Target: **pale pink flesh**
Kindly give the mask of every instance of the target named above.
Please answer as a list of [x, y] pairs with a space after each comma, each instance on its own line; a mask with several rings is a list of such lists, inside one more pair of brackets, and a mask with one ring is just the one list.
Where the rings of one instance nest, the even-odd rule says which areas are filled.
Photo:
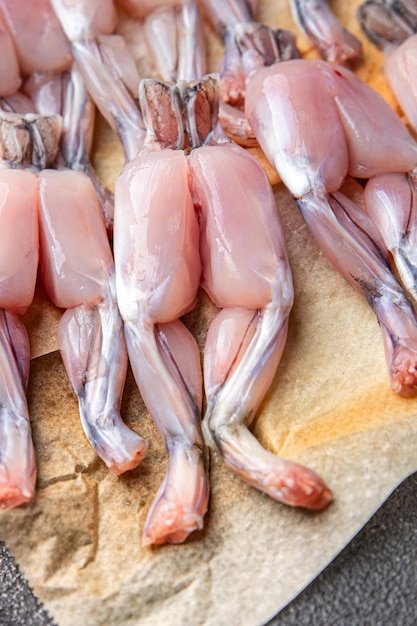
[[[123, 37], [111, 34], [113, 21], [113, 0], [107, 0], [105, 5], [97, 1], [93, 5], [87, 0], [77, 0], [78, 11], [72, 11], [66, 0], [52, 0], [55, 11], [71, 44], [71, 50], [86, 85], [89, 94], [104, 117], [119, 137], [123, 145], [127, 162], [135, 157], [142, 146], [145, 134], [138, 102], [138, 94], [139, 78], [135, 62]], [[90, 21], [91, 5], [93, 14], [97, 10], [103, 11], [103, 21]], [[89, 36], [83, 36], [87, 32]]]
[[200, 276], [200, 262], [198, 250], [198, 226], [188, 186], [188, 164], [183, 151], [166, 150], [143, 153], [126, 166], [116, 182], [114, 245], [118, 302], [125, 325], [125, 332], [132, 370], [144, 401], [168, 449], [169, 457], [167, 474], [148, 515], [144, 532], [143, 544], [181, 542], [194, 530], [201, 528], [208, 503], [209, 489], [204, 459], [204, 447], [200, 422], [202, 388], [199, 353], [195, 340], [178, 318], [195, 305]]
[[[394, 112], [345, 68], [335, 68], [324, 62], [290, 61], [259, 72], [249, 83], [246, 103], [248, 115], [261, 145], [292, 194], [296, 197], [303, 215], [319, 245], [340, 272], [369, 302], [377, 314], [382, 330], [387, 362], [393, 390], [403, 396], [416, 395], [416, 339], [417, 324], [411, 305], [389, 268], [386, 247], [380, 234], [364, 213], [342, 196], [329, 199], [328, 194], [337, 191], [348, 172], [366, 176], [387, 168], [411, 167], [416, 154], [416, 145]], [[306, 84], [309, 88], [312, 80], [316, 87], [311, 86], [308, 115], [303, 116], [302, 110]], [[330, 138], [326, 129], [326, 120], [320, 116], [327, 110], [332, 111], [333, 118], [327, 118]], [[343, 123], [342, 133], [334, 113], [337, 104], [336, 111]], [[284, 119], [287, 124], [285, 132], [280, 132]], [[349, 167], [346, 162], [347, 144], [349, 149]], [[278, 89], [280, 84], [284, 90], [285, 100]], [[329, 154], [333, 155], [332, 163], [328, 163]]]
[[385, 173], [371, 178], [366, 184], [364, 191], [364, 202], [366, 211], [380, 231], [388, 250], [392, 253], [402, 240], [412, 236], [412, 245], [416, 245], [413, 223], [414, 214], [412, 185], [407, 173]]
[[417, 86], [414, 77], [416, 73], [417, 65], [417, 35], [412, 35], [402, 45], [386, 56], [384, 64], [384, 73], [394, 93], [396, 98], [408, 120], [414, 129], [417, 130]]
[[[248, 84], [245, 110], [252, 127], [261, 146], [294, 196], [298, 198], [321, 185], [329, 192], [337, 190], [348, 173], [354, 176], [365, 178], [387, 171], [412, 171], [417, 163], [417, 145], [399, 117], [378, 92], [362, 81], [352, 72], [346, 68], [333, 66], [323, 61], [311, 61], [298, 59], [283, 62], [261, 70], [252, 77]], [[309, 94], [309, 107], [304, 106], [306, 90]]]
[[126, 338], [133, 372], [143, 399], [166, 445], [169, 455], [167, 472], [148, 513], [143, 533], [143, 545], [184, 542], [190, 533], [203, 527], [204, 516], [208, 508], [209, 486], [200, 420], [202, 397], [202, 382], [199, 352], [193, 337], [180, 321], [176, 320], [170, 323], [151, 325], [125, 323]]
[[350, 70], [342, 67], [336, 68], [330, 64], [323, 61], [316, 62], [328, 82], [328, 89], [336, 103], [344, 129], [349, 151], [349, 175], [364, 178], [368, 178], [387, 171], [396, 172], [412, 171], [417, 166], [417, 144], [398, 115], [381, 94], [363, 81]]
[[[195, 302], [200, 276], [200, 264], [198, 250], [198, 227], [188, 187], [188, 172], [187, 161], [183, 151], [166, 150], [143, 153], [126, 166], [116, 182], [117, 197], [116, 201], [118, 218], [115, 224], [114, 241], [118, 301], [122, 316], [128, 322], [140, 319], [151, 320], [156, 323], [173, 321], [192, 308]], [[166, 199], [166, 189], [170, 190], [169, 200]]]
[[99, 36], [95, 39], [72, 42], [72, 50], [91, 97], [102, 114], [113, 129], [118, 134], [123, 146], [127, 161], [132, 160], [138, 153], [143, 144], [145, 136], [145, 131], [137, 99], [139, 80], [132, 56], [128, 50], [123, 39], [119, 35]]
[[21, 74], [28, 75], [37, 71], [61, 71], [68, 67], [72, 61], [70, 46], [48, 0], [36, 0], [36, 2], [17, 2], [13, 0], [0, 0], [0, 9], [4, 14], [10, 32], [12, 36], [19, 61]]
[[92, 146], [95, 115], [95, 106], [87, 91], [86, 86], [77, 66], [73, 64], [70, 69], [60, 74], [50, 73], [34, 73], [25, 84], [25, 90], [31, 97], [36, 106], [36, 110], [43, 115], [58, 114], [63, 117], [63, 127], [61, 141], [61, 153], [64, 166], [74, 170], [83, 172], [88, 175], [93, 183], [106, 224], [106, 228], [111, 231], [113, 220], [113, 195], [104, 185], [93, 168], [89, 156]]
[[[334, 101], [328, 93], [326, 77], [315, 63], [297, 59], [279, 63], [260, 70], [251, 77], [247, 86], [245, 109], [248, 119], [263, 150], [292, 194], [298, 198], [308, 194], [311, 190], [323, 187], [331, 192], [339, 189], [348, 172], [348, 150], [343, 127]], [[306, 93], [309, 93], [309, 107], [305, 106]]]
[[144, 19], [144, 32], [148, 47], [151, 53], [161, 79], [167, 81], [185, 80], [189, 81], [201, 78], [206, 72], [206, 52], [202, 21], [196, 2], [189, 1], [183, 3], [154, 10]]
[[63, 129], [62, 148], [64, 159], [69, 168], [74, 163], [76, 169], [89, 153], [92, 145], [95, 113], [93, 104], [87, 93], [85, 86], [79, 72], [73, 63], [70, 69], [62, 73], [35, 73], [25, 82], [24, 91], [30, 96], [36, 107], [36, 111], [43, 115], [58, 114], [63, 116]]
[[63, 87], [62, 83], [65, 81], [66, 71], [62, 72], [35, 72], [26, 80], [23, 88], [24, 92], [33, 104], [32, 112], [36, 111], [42, 114], [60, 114], [62, 106], [62, 95]]
[[10, 34], [6, 21], [1, 12], [0, 13], [0, 48], [3, 59], [7, 59], [7, 62], [0, 63], [0, 96], [10, 95], [15, 93], [20, 88], [21, 82], [19, 63], [13, 40]]
[[178, 48], [177, 33], [177, 27], [175, 19], [176, 13], [176, 6], [163, 6], [157, 8], [149, 13], [145, 18], [143, 23], [144, 31], [144, 36], [154, 64], [160, 77], [164, 80], [169, 81], [176, 81]]
[[31, 429], [25, 392], [29, 370], [30, 349], [28, 336], [25, 328], [17, 316], [0, 308], [0, 358], [1, 362], [0, 395], [0, 509], [9, 509], [32, 500], [35, 494], [36, 468], [35, 453], [31, 433]]
[[96, 305], [103, 297], [113, 266], [113, 259], [101, 218], [96, 197], [90, 180], [82, 174], [68, 170], [59, 171], [47, 170], [39, 173], [41, 262], [42, 276], [46, 291], [57, 307], [70, 308], [85, 304]]
[[36, 280], [39, 251], [38, 237], [37, 198], [38, 185], [36, 176], [25, 170], [0, 170], [0, 342], [1, 364], [0, 391], [0, 508], [11, 508], [31, 500], [34, 496], [36, 476], [35, 454], [31, 436], [31, 430], [25, 393], [29, 370], [30, 348], [26, 329], [14, 313], [24, 313], [32, 301]]
[[59, 152], [59, 145], [62, 128], [62, 118], [58, 115], [40, 115], [35, 112], [33, 102], [22, 93], [17, 93], [13, 96], [0, 98], [0, 155], [1, 167], [20, 168], [38, 171], [54, 164]]
[[261, 68], [272, 64], [290, 59], [300, 58], [301, 54], [296, 44], [295, 36], [291, 31], [283, 29], [274, 29], [258, 22], [241, 22], [226, 30], [223, 37], [225, 47], [222, 62], [219, 70], [221, 81], [221, 99], [243, 110], [246, 90], [246, 79]]
[[98, 34], [111, 34], [115, 29], [117, 22], [117, 15], [115, 6], [113, 0], [49, 0], [57, 17], [60, 22], [69, 41], [73, 41], [96, 36]]
[[221, 89], [220, 93], [222, 101], [238, 109], [243, 108], [245, 98], [246, 82], [246, 73], [242, 61], [241, 55], [234, 36], [234, 31], [228, 30], [224, 35], [224, 51], [222, 61], [219, 69], [219, 73], [221, 78]]
[[22, 170], [15, 170], [5, 169], [0, 171], [0, 279], [0, 307], [10, 312], [23, 314], [32, 302], [36, 280], [39, 251], [38, 237], [37, 202], [38, 182], [36, 176], [32, 173]]
[[321, 249], [346, 280], [366, 299], [377, 315], [383, 338], [386, 359], [392, 388], [394, 392], [404, 397], [416, 396], [417, 391], [417, 321], [414, 311], [403, 290], [392, 273], [386, 256], [374, 242], [372, 235], [375, 226], [360, 208], [338, 191], [328, 198], [317, 196], [314, 192], [299, 201], [299, 207], [312, 233]]
[[412, 177], [406, 174], [394, 173], [387, 173], [370, 179], [366, 185], [364, 197], [366, 210], [375, 224], [378, 226], [387, 248], [391, 253], [403, 284], [412, 297], [417, 300], [417, 222], [415, 200], [415, 183]]
[[81, 419], [86, 436], [97, 453], [113, 473], [117, 474], [136, 467], [146, 453], [147, 443], [125, 425], [120, 416], [120, 406], [127, 366], [127, 356], [121, 320], [116, 302], [114, 264], [102, 217], [91, 181], [84, 174], [68, 170], [59, 171], [47, 170], [39, 174], [41, 262], [41, 272], [45, 288], [55, 305], [68, 309], [60, 322], [59, 339], [62, 357], [79, 402]]
[[189, 156], [193, 197], [199, 211], [201, 232], [200, 251], [203, 264], [203, 287], [217, 306], [223, 309], [210, 325], [205, 349], [204, 368], [207, 408], [203, 424], [206, 441], [218, 447], [228, 466], [246, 481], [274, 498], [288, 504], [322, 509], [332, 498], [330, 491], [319, 477], [309, 470], [290, 463], [265, 450], [247, 429], [274, 378], [286, 341], [289, 315], [293, 301], [293, 285], [284, 236], [273, 192], [265, 173], [254, 157], [232, 144], [198, 147]]
[[256, 12], [258, 3], [241, 0], [225, 0], [220, 3], [215, 0], [201, 0], [203, 11], [222, 39], [224, 46], [223, 56], [219, 70], [221, 81], [221, 89], [220, 94], [221, 100], [239, 109], [243, 109], [245, 97], [245, 83], [247, 75], [253, 71], [280, 60], [299, 57], [300, 53], [295, 42], [295, 37], [290, 31], [283, 29], [275, 29], [255, 21], [254, 13]]
[[246, 74], [243, 65], [240, 52], [235, 40], [235, 30], [237, 26], [254, 22], [250, 5], [242, 0], [227, 0], [220, 4], [214, 0], [201, 0], [204, 12], [223, 40], [224, 48], [223, 56], [219, 70], [221, 78], [221, 87], [220, 94], [221, 100], [234, 107], [242, 107], [244, 103]]
[[358, 65], [362, 60], [362, 42], [345, 28], [336, 16], [330, 7], [328, 0], [290, 0], [290, 4], [294, 16], [299, 26], [326, 60], [332, 63], [347, 65]]
[[225, 134], [242, 146], [250, 147], [257, 146], [258, 143], [253, 130], [244, 112], [223, 101], [221, 101], [219, 105], [219, 120], [223, 129]]

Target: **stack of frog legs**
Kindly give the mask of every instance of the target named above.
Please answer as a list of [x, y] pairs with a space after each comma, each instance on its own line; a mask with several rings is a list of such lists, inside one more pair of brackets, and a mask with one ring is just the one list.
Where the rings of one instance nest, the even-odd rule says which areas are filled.
[[[159, 82], [151, 89], [145, 81], [140, 90], [142, 120], [131, 134], [132, 122], [124, 112], [136, 108], [128, 89], [117, 91], [113, 100], [103, 97], [103, 84], [115, 85], [111, 77], [120, 74], [111, 51], [119, 41], [117, 37], [76, 39], [77, 30], [63, 4], [54, 5], [72, 43], [72, 50], [94, 100], [120, 136], [128, 163], [115, 184], [114, 246], [118, 300], [124, 323], [130, 360], [141, 394], [165, 441], [169, 454], [168, 470], [145, 524], [145, 542], [182, 541], [191, 530], [201, 527], [208, 496], [204, 446], [208, 443], [219, 448], [230, 468], [280, 501], [321, 509], [331, 498], [330, 491], [313, 472], [281, 460], [262, 448], [247, 429], [274, 376], [284, 344], [293, 294], [291, 275], [274, 197], [267, 177], [255, 159], [223, 137], [217, 125], [218, 83], [212, 78], [169, 91]], [[222, 311], [212, 323], [205, 348], [205, 380], [207, 409], [204, 445], [200, 429], [201, 391], [199, 357], [195, 342], [178, 318], [194, 306], [200, 283]], [[144, 124], [148, 128], [144, 144], [140, 139], [134, 156], [132, 135], [138, 137]], [[239, 221], [244, 217], [254, 227], [241, 230]], [[214, 199], [210, 190], [221, 186], [222, 190]], [[190, 4], [183, 8], [191, 20]], [[231, 180], [235, 180], [233, 195], [229, 193]], [[152, 384], [156, 370], [159, 386]], [[166, 189], [172, 189], [167, 203]], [[259, 242], [253, 250], [254, 236]]]
[[[12, 166], [5, 158], [6, 169], [32, 177], [32, 223], [40, 232], [40, 248], [35, 234], [31, 241], [35, 269], [38, 256], [47, 293], [57, 306], [67, 309], [60, 324], [59, 341], [64, 363], [79, 401], [81, 419], [88, 439], [110, 470], [116, 474], [134, 468], [146, 454], [147, 442], [124, 425], [119, 412], [128, 355], [141, 394], [169, 452], [168, 471], [150, 509], [144, 531], [144, 544], [183, 542], [191, 532], [202, 527], [209, 500], [207, 445], [218, 450], [232, 471], [280, 502], [322, 510], [332, 499], [331, 491], [313, 471], [267, 452], [248, 429], [276, 373], [285, 344], [294, 291], [282, 227], [271, 186], [263, 169], [249, 153], [226, 137], [218, 122], [220, 83], [216, 76], [203, 76], [203, 66], [183, 63], [169, 81], [139, 80], [132, 59], [121, 37], [113, 34], [117, 15], [113, 3], [42, 1], [42, 18], [61, 39], [62, 60], [54, 68], [29, 64], [19, 32], [19, 11], [10, 0], [0, 1], [16, 52], [16, 65], [25, 76], [26, 98], [17, 95], [20, 77], [3, 97], [3, 111], [26, 118], [38, 109], [43, 119], [65, 120], [61, 86], [71, 84], [77, 119], [81, 120], [93, 101], [122, 140], [127, 162], [115, 185], [114, 216], [108, 207], [111, 200], [105, 191], [99, 204], [100, 184], [88, 164], [89, 136], [85, 131], [75, 143], [69, 139], [74, 123], [65, 124], [59, 153], [50, 163]], [[395, 139], [396, 171], [411, 171], [415, 166], [416, 146], [399, 120], [349, 70], [301, 60], [291, 37], [283, 37], [253, 21], [254, 3], [224, 2], [224, 14], [234, 18], [222, 28], [238, 57], [237, 66], [245, 81], [235, 113], [246, 122], [292, 194], [319, 244], [345, 277], [372, 305], [381, 324], [393, 390], [407, 397], [416, 393], [417, 324], [412, 305], [390, 269], [386, 247], [369, 217], [337, 191], [347, 175], [371, 178], [384, 167], [349, 132], [349, 121], [355, 122], [354, 100], [366, 106], [370, 97]], [[203, 390], [197, 343], [179, 318], [194, 307], [200, 285], [220, 310], [209, 327], [204, 353], [205, 416], [201, 426]], [[23, 472], [15, 470], [15, 449], [6, 429], [2, 440], [10, 452], [3, 476], [3, 507], [14, 506], [33, 497], [35, 470], [33, 449], [28, 442], [26, 456], [31, 487], [24, 486]], [[19, 398], [23, 398], [29, 352], [22, 349], [20, 326], [9, 324], [8, 342], [18, 356]], [[187, 35], [200, 31], [200, 15], [194, 2], [183, 2], [174, 12]], [[318, 116], [317, 125], [307, 122], [296, 85], [308, 85], [313, 95], [308, 115]], [[312, 136], [323, 127], [319, 109], [323, 99], [334, 139]], [[29, 306], [35, 285], [33, 280], [26, 299], [4, 310], [19, 313]], [[83, 158], [75, 158], [71, 146], [82, 144]], [[273, 97], [276, 117], [268, 117], [269, 99]], [[341, 243], [346, 252], [342, 259], [334, 256]], [[275, 130], [285, 118], [287, 133]], [[73, 207], [69, 218], [62, 197]], [[281, 82], [286, 88], [281, 92], [270, 88]], [[16, 423], [22, 413], [13, 409], [12, 418]], [[372, 126], [364, 139], [374, 140]], [[107, 234], [113, 237], [114, 258]], [[26, 426], [24, 441], [31, 440]], [[202, 7], [210, 13], [212, 2]]]

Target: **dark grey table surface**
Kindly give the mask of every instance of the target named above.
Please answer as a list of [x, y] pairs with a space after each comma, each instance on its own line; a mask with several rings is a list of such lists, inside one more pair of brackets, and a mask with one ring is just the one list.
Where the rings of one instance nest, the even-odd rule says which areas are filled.
[[[271, 626], [417, 626], [417, 472], [400, 485], [360, 532], [329, 566], [291, 603], [267, 624]], [[51, 626], [55, 623], [47, 614], [40, 602], [33, 594], [5, 545], [0, 540], [0, 626]]]

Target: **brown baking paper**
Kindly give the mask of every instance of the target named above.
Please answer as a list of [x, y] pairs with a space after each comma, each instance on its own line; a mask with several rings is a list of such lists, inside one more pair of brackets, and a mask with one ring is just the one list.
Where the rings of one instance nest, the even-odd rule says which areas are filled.
[[[36, 500], [31, 504], [0, 514], [0, 534], [18, 561], [29, 582], [59, 626], [139, 626], [228, 625], [258, 626], [277, 612], [320, 572], [359, 530], [401, 480], [417, 468], [417, 400], [399, 399], [390, 390], [379, 327], [373, 312], [327, 262], [314, 243], [294, 204], [281, 184], [275, 184], [276, 199], [284, 221], [295, 284], [295, 303], [290, 320], [289, 338], [278, 372], [254, 424], [254, 432], [264, 445], [276, 453], [308, 465], [324, 477], [335, 494], [335, 501], [322, 513], [312, 513], [280, 505], [244, 483], [227, 470], [216, 453], [211, 458], [211, 500], [204, 530], [193, 535], [184, 545], [141, 548], [143, 524], [166, 467], [167, 455], [128, 371], [122, 411], [127, 424], [150, 441], [149, 454], [136, 470], [119, 477], [112, 476], [87, 443], [80, 426], [77, 403], [56, 348], [55, 329], [61, 312], [46, 304], [41, 295], [25, 317], [32, 341], [33, 358], [28, 393], [39, 470]], [[95, 166], [110, 188], [124, 161], [119, 143], [99, 117], [96, 131]], [[365, 64], [357, 71], [394, 102], [380, 71], [382, 56], [364, 40]], [[216, 310], [202, 293], [197, 308], [184, 319], [203, 349], [207, 325]], [[271, 0], [261, 0], [260, 19], [266, 23], [295, 28], [287, 7], [277, 9]], [[344, 3], [333, 3], [347, 26], [362, 37], [353, 15], [358, 2]], [[209, 30], [212, 70], [220, 44]], [[301, 34], [298, 42], [307, 56], [315, 56]], [[125, 20], [121, 28], [135, 38], [132, 22]]]

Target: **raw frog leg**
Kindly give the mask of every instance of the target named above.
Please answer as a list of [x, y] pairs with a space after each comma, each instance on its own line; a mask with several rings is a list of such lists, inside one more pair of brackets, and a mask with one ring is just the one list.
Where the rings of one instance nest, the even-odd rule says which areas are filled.
[[415, 243], [417, 232], [417, 224], [414, 205], [415, 170], [417, 163], [417, 144], [399, 117], [380, 95], [346, 69], [338, 69], [319, 63], [320, 70], [324, 72], [328, 81], [333, 80], [332, 91], [344, 127], [349, 153], [349, 173], [354, 176], [370, 178], [366, 186], [365, 203], [368, 213], [379, 229], [385, 246], [391, 253], [397, 270], [405, 288], [416, 299], [417, 283]]
[[19, 63], [12, 37], [10, 33], [5, 19], [0, 11], [0, 47], [1, 53], [4, 59], [8, 61], [0, 64], [0, 96], [5, 96], [14, 94], [21, 86], [21, 80]]
[[248, 429], [275, 375], [286, 341], [289, 314], [293, 303], [293, 283], [282, 226], [272, 189], [264, 171], [255, 158], [225, 137], [218, 121], [219, 82], [216, 75], [209, 75], [188, 85], [181, 84], [180, 89], [184, 110], [185, 124], [193, 149], [188, 157], [191, 174], [191, 188], [200, 223], [200, 255], [203, 263], [202, 286], [216, 305], [222, 309], [210, 325], [204, 355], [204, 367], [207, 408], [203, 423], [204, 436], [208, 444], [219, 449], [230, 469], [254, 486], [280, 501], [288, 504], [316, 509], [324, 508], [332, 498], [331, 492], [319, 477], [309, 469], [279, 458], [262, 447]]
[[361, 178], [369, 178], [375, 175], [387, 172], [412, 172], [417, 164], [417, 144], [397, 113], [377, 91], [365, 83], [349, 69], [341, 67], [335, 67], [323, 61], [315, 61], [314, 63], [323, 75], [329, 92], [336, 104], [348, 146], [349, 160], [349, 175]]
[[0, 109], [5, 112], [12, 113], [19, 113], [23, 115], [37, 111], [36, 107], [34, 103], [29, 96], [20, 91], [17, 91], [12, 94], [7, 96], [0, 96]]
[[[187, 81], [198, 80], [207, 73], [206, 54], [202, 17], [197, 5], [194, 1], [186, 1], [181, 4], [163, 8], [159, 8], [148, 14], [144, 21], [145, 33], [146, 40], [159, 74], [159, 78], [165, 81], [175, 81], [183, 80]], [[246, 146], [255, 146], [257, 143], [244, 112], [222, 100], [219, 104], [220, 110], [219, 115], [223, 128], [227, 135]], [[242, 10], [238, 2], [236, 8], [240, 17]], [[238, 82], [243, 83], [246, 77], [242, 74]], [[233, 54], [231, 49], [229, 55]]]
[[180, 80], [190, 81], [202, 77], [206, 72], [206, 48], [201, 17], [197, 3], [193, 0], [188, 0], [172, 6], [161, 7], [156, 9], [147, 15], [144, 21], [144, 30], [146, 42], [152, 56], [160, 78], [165, 81], [176, 81]]
[[273, 29], [255, 21], [254, 13], [256, 9], [256, 3], [239, 0], [226, 0], [221, 3], [211, 0], [200, 0], [203, 10], [223, 41], [224, 47], [224, 53], [219, 72], [221, 81], [219, 115], [219, 119], [226, 134], [241, 145], [252, 146], [257, 144], [256, 138], [244, 113], [244, 104], [246, 89], [246, 78], [248, 74], [259, 67], [273, 63], [277, 61], [300, 57], [301, 53], [296, 46], [295, 37], [290, 31], [282, 29]]
[[4, 16], [13, 40], [19, 63], [21, 74], [25, 76], [29, 75], [36, 71], [62, 71], [70, 66], [72, 60], [70, 46], [59, 23], [53, 11], [49, 0], [36, 0], [36, 2], [17, 2], [13, 0], [0, 0], [0, 10]]
[[155, 10], [171, 8], [180, 4], [181, 4], [182, 0], [116, 0], [116, 4], [132, 16], [136, 18], [143, 19], [149, 14]]
[[200, 251], [203, 264], [203, 287], [216, 305], [222, 309], [210, 325], [205, 348], [204, 365], [205, 386], [208, 406], [203, 423], [206, 440], [220, 451], [228, 467], [247, 482], [280, 502], [315, 509], [324, 508], [332, 498], [331, 492], [314, 472], [295, 463], [279, 458], [262, 447], [248, 429], [275, 375], [286, 342], [288, 319], [293, 301], [293, 283], [281, 224], [270, 183], [260, 165], [242, 149], [230, 143], [195, 148], [189, 156], [193, 196], [200, 215], [201, 225]]
[[93, 136], [95, 113], [95, 106], [87, 91], [85, 83], [75, 63], [73, 63], [69, 69], [62, 73], [35, 73], [25, 82], [25, 92], [29, 94], [38, 112], [43, 115], [49, 115], [54, 114], [62, 116], [63, 124], [60, 149], [61, 157], [57, 166], [83, 172], [89, 176], [94, 186], [108, 232], [111, 233], [113, 222], [113, 194], [105, 187], [92, 166], [89, 156], [91, 152]]
[[299, 26], [326, 61], [333, 63], [352, 66], [360, 65], [363, 57], [361, 41], [346, 29], [335, 15], [330, 6], [328, 0], [289, 0], [293, 15]]
[[118, 474], [134, 468], [140, 463], [147, 450], [147, 443], [137, 434], [125, 425], [120, 416], [120, 406], [127, 367], [127, 356], [122, 323], [116, 301], [114, 264], [104, 225], [92, 183], [84, 174], [68, 170], [59, 171], [47, 170], [39, 174], [41, 262], [41, 272], [46, 291], [56, 306], [66, 309], [59, 326], [59, 342], [62, 358], [78, 399], [82, 424], [87, 438], [94, 449], [113, 473]]
[[134, 60], [121, 36], [110, 34], [113, 25], [112, 18], [102, 30], [90, 18], [90, 3], [86, 0], [77, 0], [77, 11], [73, 11], [65, 0], [51, 0], [54, 9], [71, 44], [71, 51], [87, 87], [88, 92], [105, 119], [117, 134], [122, 142], [127, 162], [135, 157], [143, 144], [145, 132], [138, 101], [139, 78]]
[[[60, 135], [62, 127], [62, 117], [53, 115], [45, 116], [31, 113], [25, 114], [6, 111], [0, 108], [0, 158], [2, 167], [23, 168], [38, 171], [53, 164], [58, 156]], [[3, 101], [0, 106], [5, 106]]]
[[54, 12], [69, 42], [91, 38], [93, 38], [99, 34], [111, 34], [115, 29], [117, 22], [117, 13], [113, 0], [70, 0], [49, 0], [52, 12]]
[[114, 245], [118, 304], [125, 323], [125, 333], [131, 364], [139, 390], [168, 450], [169, 456], [167, 473], [149, 512], [143, 535], [143, 545], [183, 542], [193, 530], [201, 529], [208, 504], [209, 488], [205, 457], [205, 449], [201, 428], [202, 383], [199, 352], [195, 340], [178, 318], [194, 307], [200, 280], [199, 238], [197, 221], [188, 185], [189, 172], [187, 159], [182, 149], [183, 129], [170, 89], [153, 80], [141, 83], [141, 101], [149, 131], [148, 147], [124, 168], [115, 185], [115, 216]]
[[[293, 60], [260, 70], [248, 83], [246, 111], [260, 144], [293, 196], [320, 247], [346, 279], [361, 293], [374, 309], [381, 326], [392, 389], [402, 396], [408, 397], [417, 393], [417, 319], [402, 288], [393, 276], [388, 263], [386, 247], [379, 232], [366, 215], [339, 196], [331, 196], [339, 189], [347, 174], [368, 177], [383, 172], [386, 166], [396, 172], [411, 167], [416, 158], [416, 145], [395, 113], [364, 86], [347, 69], [320, 62]], [[310, 105], [307, 110], [303, 105], [306, 89], [310, 95]]]
[[384, 73], [400, 107], [414, 129], [417, 130], [417, 90], [414, 78], [417, 64], [417, 3], [413, 2], [398, 2], [381, 3], [369, 2], [362, 3], [358, 11], [358, 18], [363, 29], [369, 38], [377, 47], [385, 52]]
[[364, 195], [366, 211], [379, 229], [386, 245], [392, 256], [400, 277], [406, 289], [416, 302], [417, 298], [417, 249], [416, 186], [415, 176], [399, 173], [387, 173], [375, 177], [368, 181]]
[[29, 374], [30, 352], [29, 339], [25, 328], [18, 316], [26, 311], [32, 301], [35, 287], [39, 252], [37, 212], [37, 195], [38, 183], [35, 174], [21, 170], [0, 169], [0, 356], [1, 360], [0, 387], [0, 508], [7, 509], [32, 500], [35, 493], [36, 471], [35, 453], [31, 435], [31, 428], [25, 392]]
[[415, 131], [417, 130], [417, 89], [414, 78], [417, 64], [417, 34], [411, 36], [396, 49], [386, 56], [384, 64], [384, 73], [402, 110]]

